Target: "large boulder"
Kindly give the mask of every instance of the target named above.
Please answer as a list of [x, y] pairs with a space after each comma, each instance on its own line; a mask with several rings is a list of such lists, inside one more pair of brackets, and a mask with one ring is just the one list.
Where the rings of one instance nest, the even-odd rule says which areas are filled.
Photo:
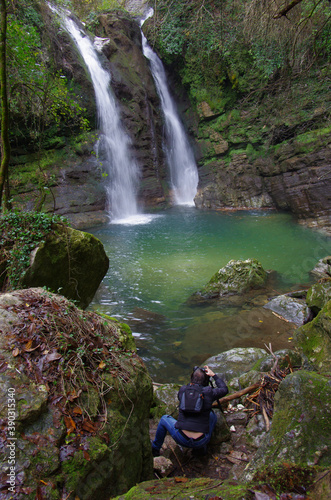
[[261, 288], [266, 282], [267, 278], [267, 274], [260, 263], [255, 259], [248, 259], [244, 260], [231, 260], [227, 265], [220, 269], [215, 274], [210, 280], [197, 294], [205, 298], [214, 298], [237, 294], [241, 294], [255, 288]]
[[215, 372], [227, 382], [236, 377], [238, 377], [244, 373], [249, 372], [259, 360], [263, 359], [267, 356], [267, 352], [263, 349], [259, 348], [234, 348], [207, 359], [204, 364], [209, 366], [211, 370]]
[[76, 230], [61, 224], [56, 224], [43, 243], [37, 247], [31, 256], [30, 266], [23, 277], [22, 284], [24, 288], [35, 287], [48, 287], [51, 291], [60, 293], [69, 299], [74, 300], [79, 307], [86, 308], [92, 300], [96, 291], [108, 269], [109, 261], [102, 244], [96, 237], [88, 233]]
[[270, 464], [277, 465], [285, 462], [305, 466], [312, 466], [317, 465], [328, 468], [331, 464], [331, 451], [327, 444], [329, 441], [331, 421], [331, 387], [329, 379], [315, 372], [297, 371], [287, 376], [281, 383], [275, 395], [274, 406], [274, 414], [270, 431], [265, 436], [256, 454], [246, 470], [241, 480], [246, 481], [252, 479], [255, 472]]
[[[84, 312], [64, 298], [41, 289], [28, 289], [0, 295], [0, 444], [0, 470], [1, 484], [9, 487], [1, 490], [1, 499], [67, 498], [71, 496], [85, 500], [96, 498], [102, 500], [124, 492], [137, 483], [152, 477], [152, 460], [149, 437], [148, 417], [152, 398], [152, 383], [143, 362], [136, 354], [132, 335], [127, 326], [93, 313]], [[15, 469], [10, 469], [10, 459], [15, 461]], [[17, 479], [11, 483], [11, 475]]]
[[327, 374], [331, 374], [331, 301], [329, 301], [312, 321], [296, 330], [296, 341], [299, 348], [308, 359], [312, 366], [321, 373]]
[[298, 326], [300, 326], [304, 324], [309, 315], [309, 310], [305, 301], [305, 300], [297, 298], [290, 297], [289, 295], [280, 295], [270, 300], [264, 307], [276, 313], [282, 317], [286, 320], [293, 323]]

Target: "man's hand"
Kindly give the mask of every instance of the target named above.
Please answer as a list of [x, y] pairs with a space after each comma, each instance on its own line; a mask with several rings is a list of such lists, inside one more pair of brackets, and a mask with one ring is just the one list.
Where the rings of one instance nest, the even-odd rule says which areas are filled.
[[212, 377], [216, 374], [206, 365], [204, 367], [205, 371], [208, 376]]

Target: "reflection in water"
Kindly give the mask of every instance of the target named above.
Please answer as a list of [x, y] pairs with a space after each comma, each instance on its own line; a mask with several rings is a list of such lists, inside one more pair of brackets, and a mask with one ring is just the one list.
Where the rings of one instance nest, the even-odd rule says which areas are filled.
[[[201, 363], [209, 356], [238, 346], [253, 346], [264, 347], [264, 343], [272, 343], [274, 349], [291, 345], [288, 340], [293, 331], [292, 325], [275, 317], [271, 311], [261, 308], [269, 298], [283, 291], [290, 291], [309, 283], [309, 272], [320, 258], [330, 254], [331, 240], [296, 224], [289, 215], [270, 211], [230, 212], [204, 212], [191, 208], [178, 207], [159, 213], [157, 217], [146, 218], [146, 224], [124, 225], [116, 223], [91, 230], [103, 243], [110, 259], [110, 268], [90, 307], [119, 318], [130, 325], [135, 335], [140, 356], [144, 359], [153, 378], [159, 381], [181, 381], [193, 365]], [[250, 294], [249, 301], [241, 305], [234, 300], [190, 307], [187, 301], [192, 294], [206, 284], [215, 272], [233, 259], [241, 259], [257, 258], [266, 270], [273, 269], [278, 273], [269, 281], [268, 290]]]

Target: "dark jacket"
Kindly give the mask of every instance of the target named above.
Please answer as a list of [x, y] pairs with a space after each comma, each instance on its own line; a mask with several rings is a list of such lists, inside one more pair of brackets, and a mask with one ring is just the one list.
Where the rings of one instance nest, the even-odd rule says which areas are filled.
[[[228, 393], [228, 389], [224, 381], [215, 374], [214, 379], [217, 387], [216, 388], [209, 386], [206, 387], [201, 385], [195, 384], [194, 385], [201, 388], [203, 395], [203, 408], [201, 412], [197, 413], [191, 413], [183, 412], [180, 408], [178, 419], [175, 425], [177, 429], [206, 433], [209, 431], [209, 416], [212, 406], [213, 401], [219, 399]], [[179, 402], [184, 391], [187, 386], [185, 385], [179, 389], [178, 396]]]

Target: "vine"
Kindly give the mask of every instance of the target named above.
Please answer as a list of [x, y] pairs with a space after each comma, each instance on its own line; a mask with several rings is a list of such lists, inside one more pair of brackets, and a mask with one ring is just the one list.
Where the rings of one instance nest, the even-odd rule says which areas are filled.
[[42, 243], [51, 231], [53, 223], [66, 223], [65, 219], [59, 216], [44, 214], [46, 213], [12, 211], [1, 215], [0, 220], [0, 285], [2, 290], [15, 289], [19, 288], [23, 275], [29, 265], [32, 250]]

